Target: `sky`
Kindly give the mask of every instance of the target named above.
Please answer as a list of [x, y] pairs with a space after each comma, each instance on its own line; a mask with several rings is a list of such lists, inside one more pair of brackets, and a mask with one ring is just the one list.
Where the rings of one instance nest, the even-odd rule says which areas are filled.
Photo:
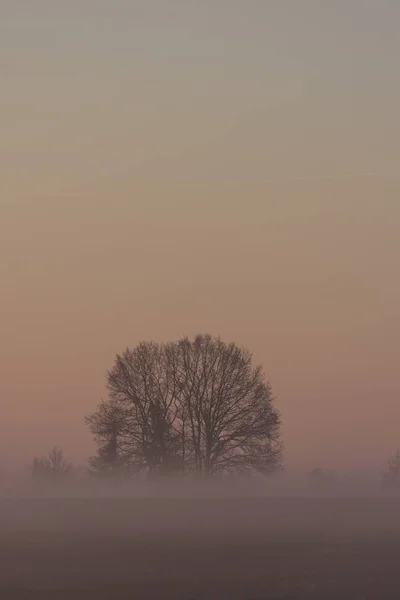
[[22, 463], [58, 444], [77, 463], [94, 452], [82, 419], [105, 397], [105, 373], [112, 365], [116, 353], [143, 340], [165, 341], [206, 331], [253, 350], [255, 362], [264, 365], [282, 415], [287, 468], [330, 467], [382, 468], [400, 444], [400, 235], [400, 81], [398, 74], [400, 4], [395, 0], [245, 0], [69, 0], [0, 0], [0, 462]]

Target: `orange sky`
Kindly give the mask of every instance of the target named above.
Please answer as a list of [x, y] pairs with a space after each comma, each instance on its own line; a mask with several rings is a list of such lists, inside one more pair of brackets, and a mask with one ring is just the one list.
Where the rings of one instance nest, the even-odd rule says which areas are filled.
[[110, 14], [104, 2], [88, 2], [83, 13], [74, 4], [64, 13], [47, 2], [39, 2], [37, 12], [25, 13], [6, 3], [0, 9], [0, 80], [3, 94], [0, 103], [0, 288], [1, 294], [0, 385], [1, 421], [0, 452], [20, 463], [58, 443], [74, 460], [81, 460], [93, 450], [82, 419], [104, 395], [104, 376], [117, 352], [144, 339], [165, 340], [207, 331], [251, 348], [271, 379], [283, 417], [287, 464], [291, 465], [380, 466], [400, 443], [400, 385], [398, 375], [400, 331], [400, 193], [398, 109], [400, 90], [394, 68], [400, 47], [393, 24], [400, 11], [394, 2], [339, 2], [335, 13], [315, 2], [305, 0], [300, 12], [294, 3], [242, 3], [156, 3], [158, 11], [139, 1], [134, 8], [119, 0]]

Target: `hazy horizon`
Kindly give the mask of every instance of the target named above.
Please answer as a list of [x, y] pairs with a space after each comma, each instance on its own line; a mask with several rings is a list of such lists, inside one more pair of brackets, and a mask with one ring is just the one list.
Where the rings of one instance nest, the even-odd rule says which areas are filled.
[[104, 382], [116, 353], [143, 340], [167, 341], [205, 331], [249, 348], [267, 373], [282, 416], [286, 466], [293, 468], [381, 468], [399, 445], [400, 387], [398, 374], [400, 334], [400, 191], [399, 80], [397, 74], [399, 3], [392, 1], [352, 0], [335, 2], [250, 0], [115, 2], [56, 3], [45, 0], [29, 3], [0, 0], [0, 127], [0, 219], [1, 285], [0, 397], [1, 415], [0, 464], [22, 464], [58, 444], [74, 462], [83, 462], [95, 449], [82, 419], [106, 396]]

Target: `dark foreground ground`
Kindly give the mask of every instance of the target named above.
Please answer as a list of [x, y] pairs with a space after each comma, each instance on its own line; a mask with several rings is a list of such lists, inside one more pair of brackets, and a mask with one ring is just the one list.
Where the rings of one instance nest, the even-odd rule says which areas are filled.
[[205, 600], [336, 599], [341, 600], [400, 599], [400, 501], [393, 499], [352, 499], [160, 500], [12, 500], [0, 501], [0, 600], [133, 600], [160, 599]]

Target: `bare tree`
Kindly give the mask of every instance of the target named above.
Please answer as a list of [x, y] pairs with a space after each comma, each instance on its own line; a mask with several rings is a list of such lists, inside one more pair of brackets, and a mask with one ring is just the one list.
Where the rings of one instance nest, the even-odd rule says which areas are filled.
[[[279, 442], [280, 418], [274, 407], [270, 385], [265, 381], [261, 367], [252, 368], [252, 356], [248, 351], [208, 335], [199, 335], [192, 341], [187, 338], [168, 344], [142, 343], [135, 348], [117, 356], [114, 366], [107, 376], [109, 401], [102, 404], [94, 414], [86, 419], [99, 448], [98, 460], [102, 459], [111, 439], [120, 456], [137, 470], [144, 470], [150, 473], [192, 472], [206, 476], [229, 471], [246, 473], [254, 471], [267, 473], [277, 468], [281, 457], [281, 446]], [[114, 427], [115, 418], [118, 422], [117, 433]]]
[[255, 471], [267, 473], [275, 469], [279, 464], [281, 453], [281, 447], [279, 443], [279, 415], [273, 406], [271, 388], [269, 383], [265, 381], [261, 367], [252, 368], [252, 353], [232, 343], [227, 345], [221, 339], [206, 335], [197, 335], [193, 341], [185, 338], [176, 344], [180, 356], [179, 385], [182, 402], [187, 415], [188, 436], [191, 442], [195, 469], [198, 474], [212, 475], [222, 471], [250, 472]]
[[400, 452], [398, 449], [393, 457], [388, 461], [387, 470], [383, 475], [382, 486], [388, 488], [397, 488], [400, 484]]
[[35, 457], [32, 464], [32, 475], [37, 478], [48, 479], [56, 479], [58, 480], [66, 477], [72, 470], [72, 464], [65, 458], [62, 450], [55, 446], [46, 456]]
[[95, 437], [99, 448], [98, 459], [104, 458], [104, 451], [109, 452], [110, 444], [114, 444], [116, 452], [124, 463], [137, 471], [145, 470], [151, 473], [165, 473], [173, 470], [180, 461], [177, 455], [180, 446], [179, 433], [173, 426], [178, 414], [176, 382], [166, 366], [168, 355], [165, 347], [152, 343], [142, 343], [132, 350], [127, 349], [122, 355], [118, 355], [113, 368], [107, 375], [107, 385], [109, 393], [109, 401], [101, 405], [95, 413], [86, 419], [92, 433]]
[[103, 402], [99, 404], [96, 412], [86, 418], [85, 420], [95, 439], [97, 446], [97, 455], [89, 459], [90, 468], [89, 471], [94, 476], [101, 476], [118, 475], [127, 470], [129, 463], [127, 459], [120, 451], [120, 438], [123, 432], [124, 424], [124, 413], [113, 401]]
[[336, 472], [330, 469], [314, 468], [311, 473], [311, 483], [315, 488], [319, 489], [323, 488], [332, 487], [336, 484]]

